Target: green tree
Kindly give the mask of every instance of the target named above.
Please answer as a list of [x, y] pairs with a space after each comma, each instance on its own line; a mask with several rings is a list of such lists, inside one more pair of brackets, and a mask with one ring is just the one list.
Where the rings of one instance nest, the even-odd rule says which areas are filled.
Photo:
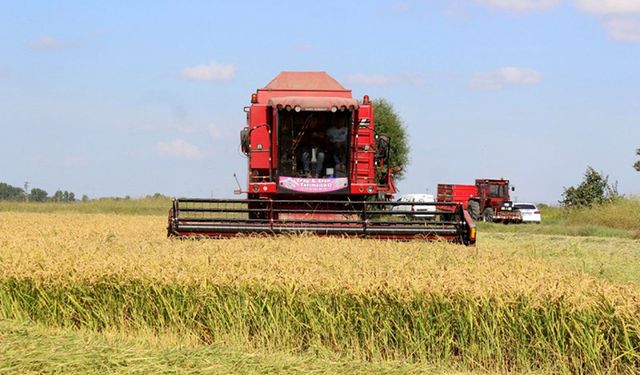
[[0, 183], [0, 200], [14, 200], [12, 201], [24, 200], [25, 196], [24, 190], [18, 187], [13, 186], [5, 183]]
[[53, 201], [58, 202], [73, 202], [77, 199], [75, 199], [75, 195], [73, 192], [57, 190], [54, 194], [52, 198]]
[[90, 200], [89, 199], [88, 195], [84, 194], [83, 194], [81, 198], [82, 202], [86, 202]]
[[147, 195], [146, 198], [161, 199], [170, 199], [170, 197], [157, 192], [152, 195]]
[[[640, 171], [640, 160], [639, 160], [634, 164], [634, 168], [638, 171]], [[636, 155], [640, 156], [640, 148], [636, 150]]]
[[38, 202], [43, 202], [47, 200], [47, 196], [48, 194], [45, 190], [37, 188], [33, 188], [30, 192], [29, 197], [29, 201]]
[[589, 207], [595, 204], [600, 204], [609, 202], [619, 197], [616, 184], [610, 185], [608, 179], [609, 177], [599, 173], [589, 166], [585, 172], [583, 181], [576, 187], [565, 188], [562, 195], [564, 199], [559, 202], [565, 207]]
[[54, 194], [51, 199], [55, 202], [62, 202], [64, 198], [64, 194], [63, 191], [59, 190], [57, 190]]
[[390, 137], [390, 164], [396, 171], [394, 175], [398, 179], [404, 178], [404, 171], [409, 162], [409, 151], [408, 136], [406, 128], [401, 119], [390, 102], [383, 98], [373, 100], [374, 116], [374, 123], [375, 129], [378, 134], [384, 134]]

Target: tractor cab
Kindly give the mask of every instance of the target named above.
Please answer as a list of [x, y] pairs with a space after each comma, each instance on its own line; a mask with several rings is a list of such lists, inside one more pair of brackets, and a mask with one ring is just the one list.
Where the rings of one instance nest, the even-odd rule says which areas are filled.
[[478, 196], [483, 203], [484, 201], [483, 207], [501, 208], [504, 202], [511, 202], [509, 191], [509, 180], [499, 179], [477, 179], [476, 184]]

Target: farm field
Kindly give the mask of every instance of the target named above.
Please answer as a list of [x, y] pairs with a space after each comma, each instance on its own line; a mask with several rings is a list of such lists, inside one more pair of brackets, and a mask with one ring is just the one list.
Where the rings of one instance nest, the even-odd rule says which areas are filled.
[[[159, 199], [145, 202], [54, 205], [0, 204], [0, 359], [0, 373], [51, 372], [240, 372], [467, 373], [471, 372], [568, 373], [637, 373], [640, 369], [640, 242], [637, 238], [638, 210], [621, 222], [603, 216], [555, 213], [549, 224], [520, 226], [483, 225], [475, 249], [443, 243], [403, 242], [311, 237], [245, 238], [217, 241], [172, 240], [165, 237], [167, 201]], [[573, 225], [591, 228], [583, 236], [565, 229]], [[625, 201], [610, 210], [635, 208], [638, 201]]]
[[0, 124], [0, 375], [81, 374], [247, 374], [640, 375], [640, 68], [640, 0], [485, 0], [429, 1], [404, 0], [281, 3], [224, 1], [150, 2], [4, 2], [0, 14], [3, 41], [0, 45]]

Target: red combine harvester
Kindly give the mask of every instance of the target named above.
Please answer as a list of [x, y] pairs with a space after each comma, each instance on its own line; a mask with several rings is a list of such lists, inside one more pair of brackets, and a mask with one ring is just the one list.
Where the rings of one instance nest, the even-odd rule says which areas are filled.
[[392, 207], [407, 204], [391, 201], [396, 189], [394, 183], [394, 172], [390, 165], [390, 137], [376, 132], [373, 107], [367, 95], [359, 102], [352, 98], [352, 93], [324, 72], [282, 72], [266, 86], [251, 95], [251, 105], [245, 108], [247, 115], [247, 125], [241, 132], [241, 147], [248, 159], [247, 190], [235, 192], [247, 194], [247, 199], [175, 199], [169, 215], [168, 234], [175, 236], [188, 236], [220, 238], [252, 233], [269, 234], [308, 233], [319, 235], [349, 236], [388, 239], [433, 239], [440, 238], [469, 245], [475, 243], [475, 225], [460, 203], [454, 202], [430, 204], [446, 207], [428, 218], [406, 218], [406, 213]]
[[[522, 216], [518, 210], [514, 210], [509, 193], [509, 181], [502, 179], [476, 179], [475, 185], [445, 184], [439, 184], [437, 196], [438, 201], [447, 202], [459, 202], [471, 217], [474, 220], [482, 219], [489, 222], [518, 223], [522, 222]], [[516, 189], [511, 188], [512, 191]]]

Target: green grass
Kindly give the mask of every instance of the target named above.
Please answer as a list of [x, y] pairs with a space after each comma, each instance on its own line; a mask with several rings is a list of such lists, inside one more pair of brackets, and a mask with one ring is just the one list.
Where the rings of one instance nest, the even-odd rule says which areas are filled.
[[613, 203], [581, 209], [565, 209], [557, 207], [545, 207], [541, 208], [542, 224], [507, 225], [482, 222], [478, 223], [478, 232], [550, 234], [557, 235], [576, 236], [615, 237], [640, 239], [640, 198], [621, 198]]
[[0, 374], [58, 373], [63, 374], [198, 374], [206, 373], [217, 374], [241, 373], [246, 374], [316, 374], [339, 373], [364, 374], [463, 374], [457, 371], [423, 364], [396, 362], [392, 361], [377, 363], [349, 360], [324, 352], [302, 355], [295, 355], [279, 352], [244, 351], [237, 349], [213, 345], [201, 345], [188, 336], [167, 332], [136, 331], [125, 334], [116, 331], [99, 333], [90, 330], [58, 329], [36, 324], [27, 324], [14, 321], [0, 321]]
[[597, 225], [575, 224], [569, 224], [564, 221], [560, 223], [524, 224], [514, 224], [504, 225], [506, 224], [478, 222], [478, 232], [491, 233], [513, 233], [542, 234], [568, 236], [582, 236], [605, 237], [630, 238], [638, 238], [636, 231], [632, 231], [621, 229]]
[[547, 370], [556, 372], [621, 373], [636, 373], [640, 367], [638, 318], [635, 312], [629, 316], [604, 298], [593, 305], [578, 308], [560, 298], [538, 305], [525, 298], [477, 298], [457, 293], [447, 296], [417, 294], [408, 301], [383, 292], [367, 295], [304, 293], [291, 289], [266, 289], [257, 285], [242, 287], [161, 285], [129, 281], [107, 280], [99, 283], [53, 286], [26, 280], [5, 280], [0, 291], [1, 316], [5, 319], [33, 321], [55, 327], [80, 328], [100, 332], [106, 330], [134, 331], [139, 330], [170, 330], [198, 337], [200, 343], [306, 355], [310, 353], [327, 351], [352, 361], [427, 363], [436, 366], [454, 366], [470, 370], [519, 371]]
[[0, 212], [28, 212], [51, 213], [61, 213], [61, 212], [94, 214], [99, 213], [111, 213], [133, 215], [167, 215], [172, 203], [171, 199], [160, 197], [161, 198], [147, 197], [145, 198], [131, 199], [109, 198], [104, 198], [86, 201], [86, 202], [79, 201], [66, 203], [60, 202], [20, 202], [0, 201]]
[[640, 234], [640, 199], [619, 199], [612, 203], [593, 207], [588, 209], [572, 210], [567, 211], [565, 215], [563, 215], [567, 225], [577, 224], [586, 225], [594, 225], [631, 231]]
[[487, 250], [496, 251], [506, 255], [543, 260], [552, 267], [571, 272], [584, 273], [615, 283], [632, 284], [640, 288], [640, 240], [586, 236], [587, 237], [523, 233], [481, 233], [479, 239], [479, 251]]

